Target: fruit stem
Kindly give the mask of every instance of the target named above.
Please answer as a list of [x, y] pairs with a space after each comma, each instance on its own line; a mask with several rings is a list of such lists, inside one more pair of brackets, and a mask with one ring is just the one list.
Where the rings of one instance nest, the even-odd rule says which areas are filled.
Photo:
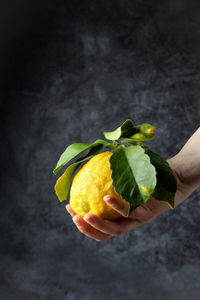
[[117, 146], [118, 145], [121, 143], [117, 140], [114, 140], [113, 143], [113, 145]]
[[115, 144], [111, 144], [111, 143], [106, 146], [111, 149], [116, 149], [116, 145]]

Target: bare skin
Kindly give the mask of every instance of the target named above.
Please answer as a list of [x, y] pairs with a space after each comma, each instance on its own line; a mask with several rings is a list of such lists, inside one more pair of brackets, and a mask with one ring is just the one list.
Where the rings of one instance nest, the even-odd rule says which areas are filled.
[[[155, 199], [152, 197], [144, 204], [138, 207], [128, 216], [129, 207], [129, 203], [124, 204], [119, 200], [116, 199], [109, 195], [105, 195], [104, 200], [105, 202], [121, 214], [121, 218], [115, 221], [113, 221], [102, 219], [93, 214], [89, 213], [83, 217], [76, 214], [71, 208], [70, 204], [66, 205], [66, 209], [72, 217], [73, 221], [80, 232], [93, 239], [100, 242], [104, 241], [114, 236], [118, 236], [127, 232], [137, 227], [150, 221], [160, 214], [171, 209], [166, 203]], [[198, 128], [179, 152], [173, 157], [167, 160], [172, 170], [177, 182], [177, 191], [175, 195], [175, 208], [181, 203], [196, 189], [200, 186], [200, 128]]]

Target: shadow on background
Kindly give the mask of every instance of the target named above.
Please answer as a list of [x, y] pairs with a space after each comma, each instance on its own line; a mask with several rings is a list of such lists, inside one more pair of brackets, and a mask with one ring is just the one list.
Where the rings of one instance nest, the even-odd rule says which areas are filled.
[[199, 127], [200, 111], [199, 69], [200, 65], [199, 37], [200, 31], [200, 12], [199, 1], [118, 1], [42, 1], [44, 2], [19, 0], [14, 3], [10, 1], [0, 4], [1, 30], [0, 60], [1, 70], [1, 208], [0, 229], [1, 233], [0, 254], [0, 300], [36, 300], [113, 299], [168, 299], [172, 300], [180, 297], [185, 300], [191, 297], [195, 300], [199, 299], [200, 287], [198, 283], [200, 258], [199, 253], [199, 191], [195, 192], [179, 207], [158, 217], [153, 221], [119, 237], [113, 238], [103, 243], [97, 243], [78, 232], [64, 206], [58, 202], [53, 189], [56, 179], [52, 172], [59, 156], [68, 144], [75, 142], [91, 142], [102, 136], [103, 131], [113, 129], [130, 117], [137, 123], [148, 122], [156, 125], [156, 139], [149, 143], [150, 148], [167, 159], [177, 153], [192, 134]]

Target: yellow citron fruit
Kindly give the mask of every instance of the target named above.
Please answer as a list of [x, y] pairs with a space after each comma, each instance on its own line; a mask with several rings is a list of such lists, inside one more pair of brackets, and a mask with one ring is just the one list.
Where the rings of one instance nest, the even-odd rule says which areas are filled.
[[83, 216], [88, 213], [94, 214], [104, 219], [115, 220], [122, 217], [118, 212], [111, 208], [102, 198], [106, 195], [111, 195], [119, 199], [124, 202], [127, 202], [122, 198], [115, 192], [112, 184], [111, 171], [109, 159], [112, 154], [111, 152], [107, 151], [94, 156], [88, 162], [84, 164], [74, 177], [71, 188], [70, 193], [70, 203], [71, 207], [78, 215]]

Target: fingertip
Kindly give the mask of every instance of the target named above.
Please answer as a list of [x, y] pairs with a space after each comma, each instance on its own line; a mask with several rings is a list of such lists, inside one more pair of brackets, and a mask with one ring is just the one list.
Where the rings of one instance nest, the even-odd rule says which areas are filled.
[[91, 213], [86, 213], [88, 214], [84, 215], [83, 219], [86, 221], [91, 220], [89, 219], [93, 216], [92, 215]]
[[127, 209], [124, 214], [124, 217], [129, 217], [130, 211], [130, 203], [127, 202]]
[[111, 195], [105, 195], [103, 199], [106, 203], [110, 203], [109, 204], [114, 202], [118, 200], [113, 196]]
[[76, 223], [80, 221], [80, 216], [78, 215], [76, 215], [72, 217], [72, 220]]
[[103, 198], [104, 201], [109, 201], [111, 197], [110, 195], [105, 195]]
[[67, 204], [66, 207], [66, 208], [69, 213], [70, 205], [71, 204]]
[[70, 205], [71, 204], [69, 204], [65, 206], [67, 211], [68, 211], [68, 212], [72, 217], [76, 215], [76, 212], [74, 212]]
[[123, 201], [111, 195], [105, 195], [104, 198], [103, 198], [106, 203], [121, 214], [124, 217], [128, 217], [129, 215], [130, 208], [130, 204], [126, 201], [125, 200]]

